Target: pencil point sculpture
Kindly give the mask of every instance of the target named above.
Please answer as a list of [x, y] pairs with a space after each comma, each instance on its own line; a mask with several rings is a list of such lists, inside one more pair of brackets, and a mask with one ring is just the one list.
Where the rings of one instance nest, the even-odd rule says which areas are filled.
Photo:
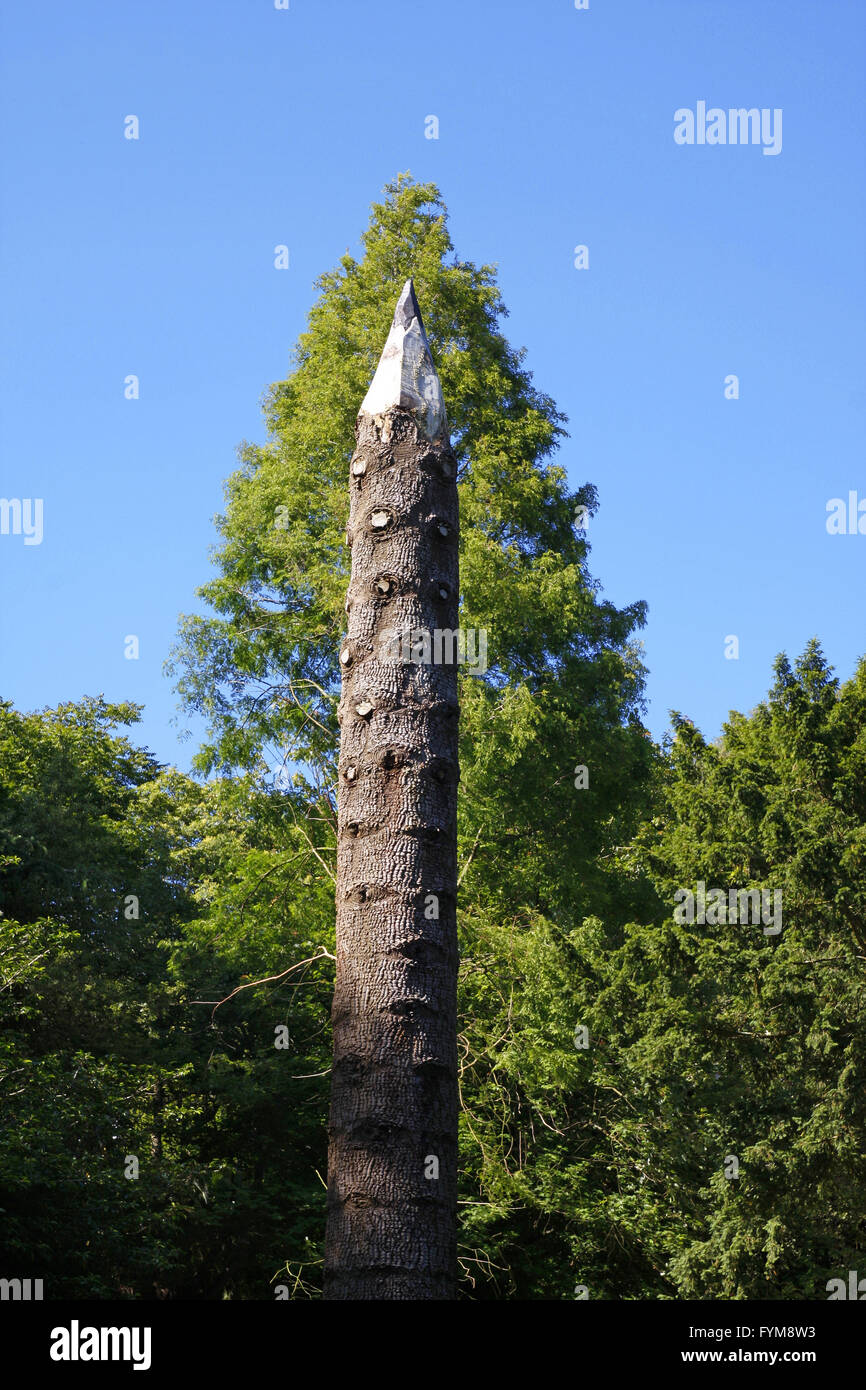
[[457, 624], [458, 620], [458, 508], [456, 470], [441, 390], [411, 279], [403, 287], [380, 361], [359, 413], [349, 480], [351, 498], [347, 536], [352, 558], [346, 609], [349, 621], [339, 655], [342, 678], [338, 804], [336, 985], [332, 1012], [334, 1041], [329, 1137], [325, 1297], [334, 1300], [453, 1299], [456, 1274], [457, 1046], [456, 819], [458, 772]]

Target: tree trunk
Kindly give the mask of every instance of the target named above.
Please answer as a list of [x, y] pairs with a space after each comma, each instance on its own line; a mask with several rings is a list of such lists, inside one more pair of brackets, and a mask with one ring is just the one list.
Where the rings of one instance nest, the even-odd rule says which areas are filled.
[[348, 631], [340, 652], [342, 682], [338, 809], [337, 946], [325, 1274], [326, 1299], [453, 1299], [456, 1273], [456, 1154], [457, 1150], [456, 943], [457, 649], [449, 640], [458, 622], [458, 514], [456, 473], [438, 381], [411, 282], [406, 283], [378, 370], [358, 417], [356, 451], [350, 467], [351, 502], [348, 535], [353, 560], [347, 601]]

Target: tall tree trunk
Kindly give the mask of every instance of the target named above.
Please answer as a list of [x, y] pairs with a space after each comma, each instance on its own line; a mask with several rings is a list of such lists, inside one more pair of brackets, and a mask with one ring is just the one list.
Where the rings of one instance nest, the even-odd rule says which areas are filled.
[[324, 1296], [330, 1299], [449, 1299], [455, 1294], [457, 1102], [456, 977], [457, 650], [449, 640], [458, 622], [458, 514], [456, 470], [438, 381], [411, 281], [404, 287], [376, 375], [359, 413], [350, 480], [348, 631], [340, 652], [342, 682], [338, 809], [337, 948]]

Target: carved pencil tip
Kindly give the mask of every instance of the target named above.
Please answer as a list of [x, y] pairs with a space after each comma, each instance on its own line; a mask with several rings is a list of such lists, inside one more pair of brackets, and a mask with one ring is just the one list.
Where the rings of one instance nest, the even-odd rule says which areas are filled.
[[372, 416], [382, 416], [390, 409], [398, 407], [412, 411], [425, 435], [430, 439], [443, 438], [447, 433], [447, 422], [440, 382], [432, 358], [412, 278], [405, 283], [396, 305], [392, 323], [377, 369], [359, 412]]

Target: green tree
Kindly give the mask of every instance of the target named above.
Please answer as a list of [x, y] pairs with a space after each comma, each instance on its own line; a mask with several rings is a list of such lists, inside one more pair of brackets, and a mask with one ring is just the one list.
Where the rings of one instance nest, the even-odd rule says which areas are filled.
[[[158, 765], [117, 732], [137, 719], [135, 707], [90, 700], [31, 715], [0, 706], [0, 1087], [4, 1121], [0, 1150], [0, 1255], [9, 1276], [44, 1278], [48, 1298], [271, 1298], [280, 1273], [301, 1290], [309, 1242], [321, 1226], [325, 1148], [321, 1119], [326, 1097], [330, 979], [317, 974], [326, 963], [333, 905], [324, 916], [323, 938], [311, 945], [318, 891], [305, 867], [311, 849], [292, 823], [287, 795], [254, 791], [242, 780], [203, 787]], [[286, 953], [308, 965], [217, 1007], [248, 971], [279, 975]], [[303, 910], [284, 906], [297, 877], [305, 884]], [[284, 1028], [293, 1051], [277, 1048]], [[273, 826], [274, 846], [258, 847]]]
[[[655, 881], [660, 905], [653, 920], [629, 927], [618, 947], [599, 929], [593, 964], [601, 982], [585, 1005], [594, 1031], [605, 1042], [593, 1059], [594, 1076], [609, 1098], [600, 1121], [609, 1136], [622, 1206], [631, 1209], [636, 1239], [670, 1295], [689, 1298], [824, 1299], [827, 1282], [866, 1262], [864, 1123], [866, 901], [866, 662], [841, 688], [814, 641], [793, 667], [780, 656], [769, 698], [748, 716], [732, 714], [716, 744], [708, 744], [688, 721], [677, 715], [659, 806], [631, 851]], [[674, 920], [678, 889], [696, 892], [699, 881], [710, 887], [781, 891], [782, 931], [774, 932], [774, 918], [724, 920], [688, 923]]]
[[147, 1228], [145, 1185], [125, 1178], [126, 1155], [136, 1156], [143, 1166], [158, 1152], [173, 1085], [184, 1070], [184, 1055], [166, 1037], [173, 1001], [165, 981], [163, 940], [190, 911], [183, 886], [168, 877], [168, 841], [160, 827], [139, 813], [138, 793], [159, 771], [153, 759], [115, 732], [137, 719], [135, 707], [90, 700], [39, 714], [20, 715], [7, 704], [0, 706], [0, 904], [3, 986], [0, 995], [0, 1081], [6, 1130], [0, 1153], [0, 1188], [5, 1265], [45, 1279], [47, 1295], [109, 1296], [125, 1285], [153, 1288], [164, 1254], [157, 1231]]
[[[454, 255], [438, 189], [401, 175], [373, 208], [360, 259], [348, 254], [318, 282], [320, 294], [297, 346], [293, 373], [266, 393], [267, 443], [242, 446], [240, 468], [228, 480], [215, 577], [199, 591], [212, 611], [185, 619], [171, 667], [185, 707], [207, 717], [211, 732], [198, 766], [266, 777], [267, 769], [290, 768], [305, 789], [306, 811], [290, 806], [317, 849], [316, 893], [333, 872], [339, 651], [349, 570], [345, 533], [355, 413], [373, 374], [395, 300], [407, 278], [415, 283], [448, 411], [460, 490], [460, 627], [488, 631], [488, 671], [461, 679], [459, 847], [461, 888], [464, 1273], [475, 1294], [572, 1297], [574, 1262], [584, 1251], [583, 1119], [593, 1109], [574, 1047], [579, 962], [569, 936], [593, 912], [615, 925], [641, 913], [648, 887], [619, 857], [645, 807], [654, 750], [641, 724], [643, 672], [634, 633], [644, 620], [643, 603], [620, 610], [603, 599], [587, 568], [587, 540], [575, 523], [578, 507], [594, 512], [597, 494], [589, 483], [573, 493], [554, 455], [565, 436], [565, 420], [502, 334], [503, 306], [492, 265], [477, 266]], [[588, 788], [574, 770], [588, 768]]]

